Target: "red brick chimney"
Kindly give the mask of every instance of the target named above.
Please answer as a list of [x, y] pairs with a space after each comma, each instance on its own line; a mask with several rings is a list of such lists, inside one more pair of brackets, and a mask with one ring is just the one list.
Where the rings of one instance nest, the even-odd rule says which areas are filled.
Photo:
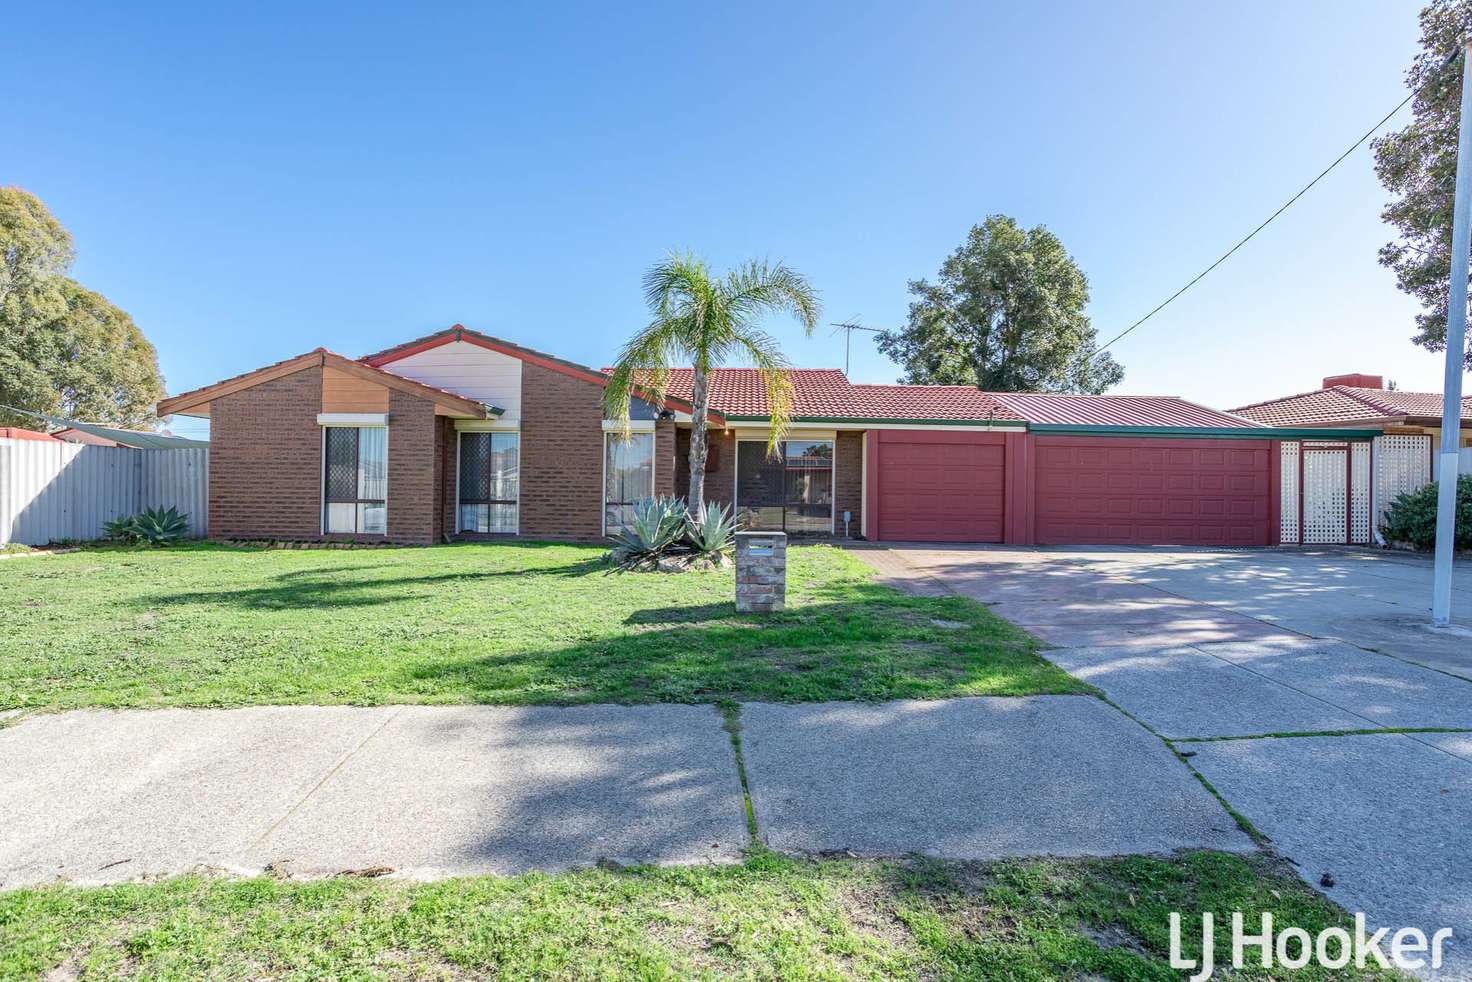
[[1338, 385], [1353, 387], [1376, 389], [1384, 389], [1383, 376], [1354, 373], [1323, 378], [1322, 388], [1327, 389]]

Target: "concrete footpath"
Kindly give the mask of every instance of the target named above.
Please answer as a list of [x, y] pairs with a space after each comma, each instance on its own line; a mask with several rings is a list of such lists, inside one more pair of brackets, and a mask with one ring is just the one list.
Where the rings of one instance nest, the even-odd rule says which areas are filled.
[[[723, 717], [713, 706], [629, 707], [264, 707], [234, 710], [85, 711], [25, 718], [0, 732], [0, 888], [50, 882], [101, 883], [208, 867], [249, 874], [269, 866], [303, 877], [385, 866], [406, 877], [552, 870], [600, 862], [679, 864], [735, 861], [749, 842], [740, 771]], [[1252, 848], [1228, 815], [1159, 741], [1091, 696], [1050, 696], [858, 705], [743, 706], [747, 774], [761, 838], [780, 850], [971, 856], [1167, 852], [1181, 847]]]

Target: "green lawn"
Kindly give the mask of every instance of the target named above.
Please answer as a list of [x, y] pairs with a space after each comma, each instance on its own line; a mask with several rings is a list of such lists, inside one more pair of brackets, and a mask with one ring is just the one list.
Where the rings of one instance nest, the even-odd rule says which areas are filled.
[[[117, 977], [246, 979], [677, 978], [723, 976], [770, 978], [1180, 979], [1166, 964], [1169, 910], [1198, 926], [1202, 910], [1214, 911], [1220, 924], [1236, 909], [1255, 925], [1262, 911], [1273, 911], [1275, 925], [1320, 929], [1349, 922], [1342, 912], [1268, 859], [1203, 852], [1167, 859], [1034, 860], [971, 864], [921, 860], [813, 862], [758, 854], [740, 866], [623, 870], [458, 879], [429, 884], [339, 879], [312, 882], [199, 878], [88, 889], [59, 886], [0, 893], [0, 978], [32, 978], [57, 968], [57, 978]], [[1237, 977], [1315, 979], [1329, 975], [1313, 968], [1278, 976], [1256, 968]], [[1218, 964], [1229, 964], [1229, 945], [1218, 932]], [[1186, 951], [1195, 957], [1200, 943], [1186, 932]], [[1364, 978], [1350, 969], [1334, 978]]]
[[97, 549], [0, 563], [6, 625], [0, 640], [0, 708], [276, 704], [694, 702], [746, 699], [798, 701], [1076, 692], [1083, 687], [1037, 655], [1033, 638], [965, 598], [915, 598], [873, 582], [868, 567], [849, 553], [825, 545], [791, 549], [787, 611], [779, 615], [736, 615], [731, 571], [610, 574], [596, 546], [495, 543], [412, 549], [308, 550], [243, 549], [201, 544], [173, 549]]

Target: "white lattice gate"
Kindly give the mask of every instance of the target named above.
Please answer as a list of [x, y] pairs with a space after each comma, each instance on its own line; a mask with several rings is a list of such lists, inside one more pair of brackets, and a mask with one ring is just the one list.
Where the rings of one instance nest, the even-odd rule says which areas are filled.
[[1284, 440], [1279, 447], [1279, 541], [1284, 544], [1371, 544], [1378, 513], [1375, 502], [1382, 479], [1379, 460], [1368, 441], [1330, 440]]
[[1349, 449], [1347, 444], [1329, 444], [1305, 441], [1302, 450], [1302, 542], [1306, 544], [1345, 544], [1349, 536]]

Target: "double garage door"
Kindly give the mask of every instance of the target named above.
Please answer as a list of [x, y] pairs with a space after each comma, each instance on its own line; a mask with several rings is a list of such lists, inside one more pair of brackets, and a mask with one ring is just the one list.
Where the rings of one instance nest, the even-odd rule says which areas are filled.
[[[878, 443], [879, 538], [894, 541], [1002, 542], [1010, 508], [1025, 516], [1037, 544], [1143, 544], [1259, 546], [1269, 544], [1271, 509], [1270, 441], [1072, 436], [1015, 436], [1029, 441], [1026, 453], [1008, 455], [1002, 434], [929, 434], [919, 431], [885, 435]], [[1008, 479], [1008, 461], [1029, 473]]]

